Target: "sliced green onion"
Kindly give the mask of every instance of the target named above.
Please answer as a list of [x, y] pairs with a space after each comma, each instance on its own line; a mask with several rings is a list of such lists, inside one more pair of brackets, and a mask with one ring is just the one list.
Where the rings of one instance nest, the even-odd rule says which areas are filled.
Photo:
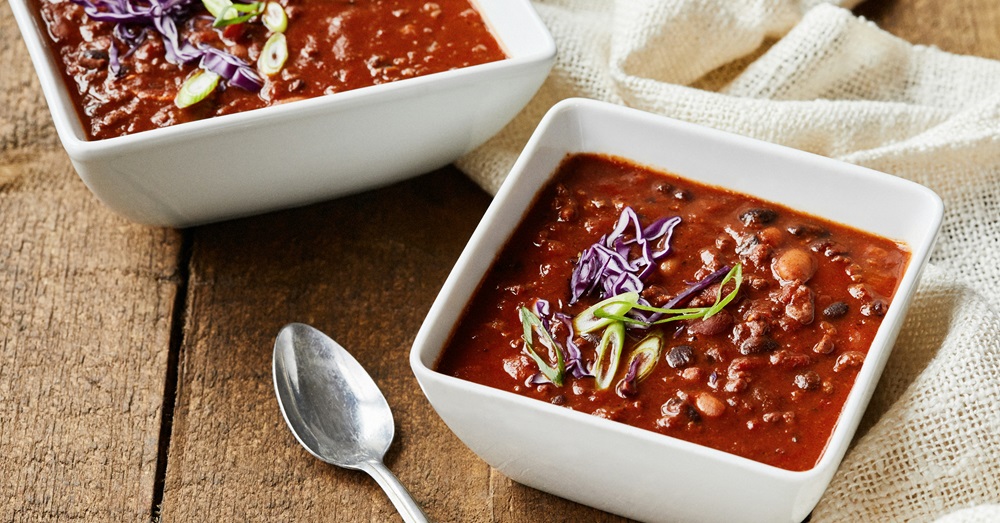
[[226, 9], [233, 4], [230, 0], [202, 0], [202, 3], [212, 16], [218, 18]]
[[[627, 301], [620, 299], [626, 296], [630, 298], [637, 293], [627, 293], [611, 298], [592, 307], [579, 316], [582, 316], [590, 311], [593, 317], [607, 322], [620, 322], [644, 326], [648, 326], [676, 321], [700, 319], [706, 319], [716, 314], [735, 299], [742, 284], [742, 265], [738, 262], [720, 282], [718, 294], [712, 306], [706, 307], [668, 309], [634, 303], [625, 308], [598, 307], [605, 302], [610, 302], [616, 304], [623, 304]], [[632, 309], [662, 314], [664, 317], [652, 322], [645, 322], [625, 315]], [[734, 289], [723, 298], [721, 289], [730, 281], [734, 281], [735, 285]]]
[[253, 2], [248, 4], [236, 3], [230, 3], [230, 5], [224, 7], [219, 15], [217, 15], [212, 27], [220, 28], [245, 22], [256, 16], [260, 15], [264, 9], [264, 4], [259, 2]]
[[[562, 349], [543, 325], [539, 317], [523, 305], [520, 309], [520, 318], [524, 330], [523, 335], [524, 347], [529, 357], [533, 359], [538, 366], [540, 371], [556, 386], [562, 386], [565, 370], [565, 362]], [[540, 344], [548, 348], [550, 358], [554, 352], [555, 364], [551, 364], [536, 351], [534, 341], [537, 333]]]
[[185, 108], [195, 104], [202, 100], [215, 90], [219, 83], [220, 75], [210, 71], [199, 70], [191, 76], [183, 83], [174, 100], [175, 105], [179, 108]]
[[605, 329], [600, 343], [598, 347], [593, 372], [595, 376], [597, 388], [601, 390], [606, 389], [611, 385], [619, 364], [625, 337], [624, 324], [620, 322], [612, 322]]
[[[706, 312], [704, 316], [705, 319], [709, 318], [719, 312], [735, 298], [742, 284], [742, 265], [738, 262], [723, 279], [720, 283], [717, 297], [715, 303]], [[723, 298], [722, 291], [724, 287], [732, 279], [735, 283], [735, 287], [727, 296]]]
[[626, 292], [597, 303], [577, 315], [573, 320], [573, 327], [577, 333], [588, 333], [599, 329], [617, 321], [636, 321], [623, 315], [636, 306], [639, 299], [639, 292]]
[[637, 383], [645, 379], [653, 371], [659, 360], [663, 345], [663, 340], [662, 335], [657, 332], [648, 336], [638, 343], [631, 354], [628, 367], [631, 370], [633, 363], [637, 366], [633, 382]]
[[274, 33], [268, 39], [262, 49], [258, 62], [258, 70], [262, 73], [269, 76], [276, 74], [281, 70], [288, 56], [288, 52], [286, 39], [283, 33]]
[[626, 316], [624, 314], [611, 314], [605, 311], [596, 311], [596, 317], [613, 321], [618, 321], [635, 325], [646, 326], [674, 321], [697, 319], [703, 316], [707, 308], [696, 308], [666, 309], [643, 305], [639, 304], [635, 304], [629, 309], [624, 312], [626, 313], [633, 309], [658, 313], [666, 315], [673, 315], [658, 320], [651, 323]]
[[659, 360], [663, 345], [663, 339], [661, 334], [657, 332], [648, 336], [638, 343], [630, 355], [625, 377], [619, 381], [615, 391], [622, 397], [626, 398], [634, 396], [638, 393], [638, 384], [651, 374]]
[[282, 5], [276, 2], [266, 2], [260, 21], [271, 31], [277, 33], [283, 33], [287, 27], [288, 17]]

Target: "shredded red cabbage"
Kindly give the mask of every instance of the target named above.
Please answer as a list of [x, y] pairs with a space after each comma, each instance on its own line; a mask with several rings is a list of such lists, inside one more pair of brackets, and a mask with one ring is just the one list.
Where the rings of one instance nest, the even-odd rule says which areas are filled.
[[[626, 292], [641, 292], [643, 288], [642, 280], [655, 268], [656, 263], [671, 251], [670, 242], [674, 228], [682, 221], [680, 217], [661, 218], [643, 229], [634, 210], [630, 207], [625, 207], [614, 229], [582, 253], [571, 276], [571, 305], [587, 294], [598, 292], [601, 298], [607, 298]], [[638, 255], [631, 258], [634, 247], [638, 247]], [[632, 228], [632, 234], [626, 234]]]
[[152, 28], [159, 34], [163, 42], [167, 61], [176, 64], [185, 64], [201, 59], [200, 67], [216, 73], [233, 85], [255, 93], [264, 86], [261, 77], [243, 60], [227, 52], [205, 45], [195, 46], [181, 37], [177, 28], [179, 23], [189, 18], [200, 4], [199, 0], [151, 0], [140, 2], [136, 0], [71, 0], [84, 8], [85, 13], [93, 20], [115, 23], [113, 36], [129, 49], [121, 56], [113, 41], [109, 47], [109, 70], [116, 76], [122, 75], [121, 59], [131, 54], [146, 38], [146, 28]]
[[732, 270], [731, 266], [727, 265], [708, 275], [699, 281], [692, 284], [683, 291], [667, 302], [662, 308], [667, 309], [677, 308], [687, 303], [697, 294], [703, 291], [726, 276]]
[[[572, 324], [572, 317], [562, 312], [550, 313], [551, 308], [549, 302], [543, 299], [536, 299], [534, 306], [534, 311], [541, 321], [543, 328], [551, 334], [552, 330], [550, 326], [552, 321], [558, 321], [566, 327], [568, 333], [563, 341], [562, 346], [565, 350], [565, 370], [575, 378], [594, 376], [586, 368], [579, 346], [574, 342], [575, 334]], [[530, 377], [527, 383], [535, 385], [551, 381], [540, 372]]]

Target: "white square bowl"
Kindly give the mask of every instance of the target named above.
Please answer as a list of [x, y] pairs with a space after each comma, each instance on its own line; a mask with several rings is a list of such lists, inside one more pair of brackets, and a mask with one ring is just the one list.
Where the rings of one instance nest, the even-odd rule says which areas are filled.
[[143, 223], [180, 227], [310, 203], [390, 183], [446, 165], [485, 141], [498, 131], [524, 107], [547, 76], [557, 52], [552, 38], [528, 0], [474, 0], [477, 8], [509, 57], [504, 60], [350, 91], [103, 140], [88, 140], [60, 72], [61, 64], [48, 48], [46, 26], [28, 0], [10, 0], [62, 143], [80, 176], [102, 202], [129, 218]]
[[[605, 103], [576, 99], [557, 103], [541, 122], [446, 281], [416, 337], [410, 355], [411, 367], [430, 403], [455, 434], [482, 459], [515, 481], [600, 509], [642, 521], [799, 522], [805, 518], [818, 501], [843, 458], [885, 364], [939, 230], [943, 212], [941, 199], [927, 188], [896, 177], [808, 153]], [[567, 154], [579, 152], [611, 154], [698, 181], [742, 192], [909, 244], [913, 254], [819, 463], [808, 471], [789, 471], [702, 446], [445, 375], [433, 369], [470, 298], [535, 197]]]

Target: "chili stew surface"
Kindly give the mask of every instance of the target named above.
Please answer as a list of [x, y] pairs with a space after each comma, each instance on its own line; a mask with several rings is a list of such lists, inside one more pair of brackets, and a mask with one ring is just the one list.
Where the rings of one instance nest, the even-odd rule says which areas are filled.
[[[789, 470], [808, 470], [818, 462], [911, 255], [905, 245], [743, 194], [701, 184], [612, 157], [580, 153], [567, 158], [539, 196], [493, 264], [468, 306], [435, 368], [442, 373], [660, 433]], [[601, 388], [593, 375], [603, 337], [601, 332], [573, 332], [572, 324], [555, 320], [561, 313], [573, 318], [607, 297], [595, 288], [576, 299], [571, 283], [582, 253], [613, 231], [627, 209], [632, 209], [643, 227], [668, 217], [681, 219], [655, 249], [669, 238], [669, 254], [657, 260], [643, 277], [641, 299], [652, 307], [663, 307], [688, 293], [681, 307], [698, 311], [720, 304], [720, 297], [733, 294], [733, 300], [709, 317], [647, 325], [629, 324], [611, 385]], [[557, 362], [558, 354], [525, 331], [523, 311], [536, 311], [562, 352], [569, 343], [579, 351], [580, 377], [566, 371], [556, 384], [541, 372], [541, 364]], [[647, 363], [634, 354], [637, 345], [653, 336], [662, 342], [655, 361]], [[718, 281], [691, 294], [691, 289], [738, 264], [743, 276], [737, 290], [735, 280]], [[525, 338], [532, 342], [543, 363], [531, 357]], [[638, 364], [649, 374], [635, 378]], [[600, 365], [607, 369], [607, 349]]]
[[[125, 24], [129, 31], [146, 31], [142, 43], [132, 50], [114, 36], [114, 23], [91, 20], [81, 5], [70, 0], [39, 0], [38, 8], [49, 32], [52, 50], [64, 67], [63, 74], [90, 140], [109, 138], [205, 118], [255, 109], [504, 59], [505, 54], [480, 15], [467, 0], [275, 0], [287, 12], [286, 36], [288, 57], [278, 74], [262, 75], [263, 87], [256, 93], [224, 83], [201, 102], [179, 109], [173, 101], [182, 84], [198, 70], [198, 62], [177, 64], [168, 59], [163, 40], [152, 28]], [[269, 36], [269, 29], [255, 20], [216, 29], [212, 15], [197, 1], [190, 13], [177, 23], [179, 41], [222, 50], [250, 64], [256, 63]], [[112, 46], [120, 59], [120, 69], [113, 73], [109, 67]], [[142, 0], [122, 0], [145, 5]]]

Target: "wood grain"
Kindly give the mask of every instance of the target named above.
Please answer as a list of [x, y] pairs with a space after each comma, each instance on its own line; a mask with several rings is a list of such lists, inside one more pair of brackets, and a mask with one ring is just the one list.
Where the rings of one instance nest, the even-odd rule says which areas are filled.
[[[181, 379], [170, 451], [163, 515], [165, 520], [386, 521], [395, 517], [393, 507], [366, 475], [324, 465], [300, 448], [282, 421], [271, 386], [270, 361], [275, 336], [282, 325], [292, 321], [308, 322], [332, 335], [361, 362], [384, 391], [397, 421], [397, 439], [386, 461], [434, 515], [461, 515], [461, 520], [484, 520], [491, 471], [453, 438], [425, 402], [407, 366], [409, 345], [433, 298], [490, 199], [451, 168], [389, 188], [309, 208], [191, 230], [193, 241], [189, 310], [181, 361]], [[453, 495], [472, 490], [479, 496]]]
[[1000, 60], [1000, 5], [994, 0], [968, 0], [952, 1], [926, 0], [871, 0], [861, 4], [854, 12], [873, 21], [885, 30], [914, 44], [934, 46], [951, 53], [972, 55]]
[[0, 521], [148, 521], [154, 496], [162, 406], [175, 297], [182, 282], [176, 265], [182, 237], [178, 232], [132, 225], [103, 207], [80, 181], [58, 143], [25, 50], [7, 4], [0, 4]]
[[[0, 6], [0, 384], [0, 521], [370, 521], [399, 520], [386, 498], [367, 476], [323, 465], [301, 449], [283, 425], [269, 381], [271, 345], [279, 327], [289, 321], [306, 321], [326, 330], [354, 353], [384, 390], [396, 416], [397, 440], [386, 460], [436, 521], [532, 522], [547, 514], [566, 520], [610, 522], [623, 520], [511, 482], [476, 458], [449, 432], [421, 395], [406, 362], [409, 345], [432, 300], [490, 199], [452, 167], [388, 188], [301, 209], [182, 231], [142, 227], [111, 214], [80, 182], [60, 147], [7, 3]], [[908, 41], [957, 53], [1000, 58], [1000, 4], [993, 0], [869, 0], [855, 11]]]

